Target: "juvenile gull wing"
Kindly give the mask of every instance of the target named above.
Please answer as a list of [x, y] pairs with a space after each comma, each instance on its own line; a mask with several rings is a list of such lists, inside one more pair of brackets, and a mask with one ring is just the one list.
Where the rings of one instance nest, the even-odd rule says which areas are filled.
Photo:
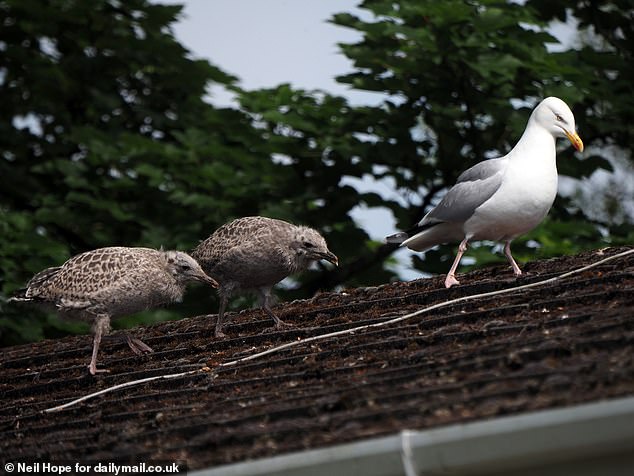
[[27, 288], [36, 287], [41, 285], [58, 274], [61, 269], [61, 265], [56, 267], [51, 267], [44, 270], [34, 275], [29, 281], [26, 286]]
[[50, 267], [38, 273], [31, 278], [24, 288], [20, 289], [15, 292], [14, 296], [9, 299], [9, 302], [21, 302], [19, 301], [27, 302], [33, 300], [38, 300], [41, 288], [46, 286], [49, 279], [51, 279], [59, 273], [61, 267]]
[[43, 284], [42, 293], [48, 295], [49, 298], [58, 298], [62, 296], [82, 297], [82, 299], [94, 298], [96, 294], [108, 294], [112, 290], [116, 290], [118, 283], [132, 275], [143, 274], [142, 269], [145, 261], [152, 258], [155, 252], [149, 249], [137, 248], [132, 252], [128, 249], [117, 247], [99, 249], [77, 255], [73, 257], [61, 266], [59, 270]]

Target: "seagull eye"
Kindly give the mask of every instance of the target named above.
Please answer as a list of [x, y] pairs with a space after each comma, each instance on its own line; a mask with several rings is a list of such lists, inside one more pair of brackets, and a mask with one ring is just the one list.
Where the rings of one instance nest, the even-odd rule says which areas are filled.
[[307, 241], [306, 241], [303, 243], [304, 247], [309, 248], [314, 248], [314, 245], [311, 243]]
[[187, 264], [184, 264], [180, 265], [181, 269], [184, 270], [190, 270], [191, 268], [191, 266]]
[[559, 122], [564, 122], [564, 120], [562, 116], [558, 114], [555, 114], [556, 120]]

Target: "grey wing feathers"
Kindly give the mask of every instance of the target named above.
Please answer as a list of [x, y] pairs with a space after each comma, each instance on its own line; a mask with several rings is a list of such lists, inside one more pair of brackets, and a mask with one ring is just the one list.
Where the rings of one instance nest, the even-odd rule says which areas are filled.
[[504, 158], [498, 158], [496, 159], [491, 159], [482, 161], [461, 173], [458, 178], [456, 183], [473, 181], [485, 179], [493, 176], [498, 173], [502, 172], [503, 173], [508, 163], [508, 159]]
[[456, 184], [450, 189], [437, 206], [426, 215], [420, 223], [420, 225], [437, 222], [451, 222], [460, 223], [469, 219], [478, 207], [488, 200], [500, 187], [507, 162], [505, 158], [487, 160], [479, 163], [464, 172], [459, 176]]

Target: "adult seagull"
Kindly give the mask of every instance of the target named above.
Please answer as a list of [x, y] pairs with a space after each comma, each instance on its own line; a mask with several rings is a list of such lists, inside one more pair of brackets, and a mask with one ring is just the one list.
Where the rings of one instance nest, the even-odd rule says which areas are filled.
[[447, 288], [459, 283], [455, 276], [456, 269], [471, 240], [505, 241], [504, 252], [517, 277], [522, 273], [511, 253], [510, 244], [513, 239], [535, 228], [544, 218], [553, 204], [557, 191], [558, 176], [556, 166], [556, 138], [567, 138], [578, 151], [583, 151], [583, 143], [576, 131], [574, 115], [566, 103], [557, 97], [548, 97], [539, 103], [530, 116], [525, 131], [513, 149], [503, 157], [483, 161], [468, 169], [459, 176], [456, 184], [450, 189], [437, 206], [427, 213], [414, 229], [386, 237], [387, 242], [400, 244], [416, 251], [424, 251], [436, 245], [461, 240], [455, 260], [444, 282]]

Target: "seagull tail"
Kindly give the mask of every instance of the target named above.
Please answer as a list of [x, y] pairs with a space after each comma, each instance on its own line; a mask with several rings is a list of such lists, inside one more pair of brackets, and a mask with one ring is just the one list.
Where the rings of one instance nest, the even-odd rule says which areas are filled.
[[385, 242], [389, 244], [397, 244], [403, 246], [408, 246], [408, 242], [413, 238], [418, 235], [423, 231], [433, 226], [428, 223], [422, 225], [418, 224], [411, 228], [406, 231], [400, 232], [386, 237]]
[[456, 241], [460, 241], [465, 237], [462, 224], [449, 223], [445, 222], [438, 222], [436, 223], [431, 223], [419, 228], [417, 233], [411, 233], [409, 238], [403, 242], [401, 246], [404, 246], [414, 251], [422, 252], [435, 246], [445, 243]]
[[391, 244], [395, 244], [402, 245], [403, 242], [409, 238], [409, 236], [407, 232], [400, 232], [395, 234], [388, 236], [385, 238], [385, 242]]

